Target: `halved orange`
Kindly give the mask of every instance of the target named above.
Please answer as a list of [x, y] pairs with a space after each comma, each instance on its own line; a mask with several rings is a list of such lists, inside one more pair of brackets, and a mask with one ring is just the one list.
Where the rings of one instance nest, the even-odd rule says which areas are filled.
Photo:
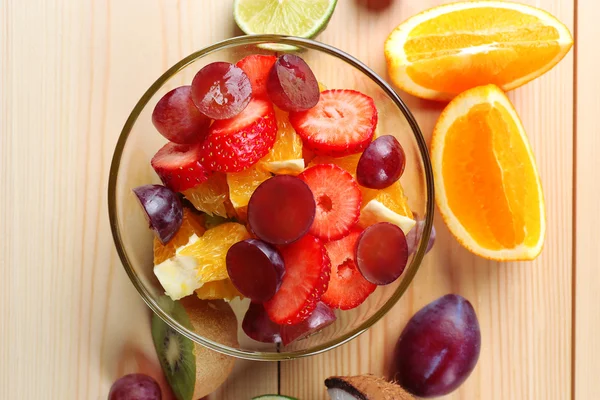
[[573, 43], [573, 39], [567, 27], [547, 12], [527, 5], [502, 1], [473, 1], [453, 3], [432, 8], [410, 18], [398, 26], [388, 37], [384, 50], [390, 78], [400, 89], [419, 97], [436, 100], [449, 100], [463, 91], [481, 85], [494, 84], [506, 91], [516, 88], [543, 74], [554, 66], [567, 54]]
[[431, 147], [431, 157], [436, 188], [436, 201], [442, 216], [451, 232], [462, 245], [474, 253], [486, 258], [503, 261], [512, 260], [531, 260], [538, 256], [543, 246], [545, 231], [545, 209], [542, 189], [533, 154], [523, 127], [517, 114], [506, 95], [496, 85], [487, 85], [468, 90], [451, 101], [442, 113], [434, 129]]

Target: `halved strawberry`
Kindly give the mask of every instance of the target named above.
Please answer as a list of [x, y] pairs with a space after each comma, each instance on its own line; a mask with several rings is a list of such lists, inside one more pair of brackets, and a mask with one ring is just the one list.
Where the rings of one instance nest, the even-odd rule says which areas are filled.
[[330, 262], [323, 244], [318, 238], [307, 234], [297, 241], [293, 243], [279, 248], [284, 261], [286, 271], [280, 288], [276, 294], [268, 301], [264, 305], [270, 319], [277, 324], [296, 324], [308, 318], [315, 308], [322, 295], [327, 289], [330, 272]]
[[180, 192], [205, 182], [212, 173], [201, 164], [201, 143], [191, 145], [183, 144], [178, 144], [169, 142], [159, 150], [151, 160], [151, 164], [155, 171], [166, 186], [176, 192]]
[[262, 99], [253, 99], [241, 113], [230, 119], [216, 121], [211, 125], [207, 139], [202, 144], [202, 163], [213, 171], [228, 172], [237, 172], [247, 169], [268, 153], [275, 141], [277, 133], [277, 125], [273, 107], [270, 102]]
[[290, 112], [289, 119], [296, 132], [302, 137], [304, 144], [318, 155], [329, 155], [338, 157], [360, 152], [366, 148], [373, 138], [378, 119], [377, 109], [372, 98], [357, 91], [351, 90], [327, 90], [320, 93], [320, 99], [316, 106], [306, 111], [298, 112]]
[[316, 204], [316, 211], [314, 220], [309, 233], [327, 241], [336, 240], [346, 236], [350, 230], [356, 223], [359, 217], [362, 198], [358, 184], [348, 172], [333, 164], [320, 164], [304, 170], [298, 177], [307, 183], [313, 194]]
[[267, 95], [266, 88], [266, 82], [271, 68], [276, 61], [278, 57], [267, 55], [262, 55], [257, 54], [253, 55], [250, 55], [237, 62], [236, 65], [244, 71], [249, 78], [251, 83], [253, 97], [259, 97]]
[[332, 308], [339, 308], [343, 310], [353, 309], [363, 303], [366, 298], [375, 290], [377, 286], [367, 281], [362, 275], [357, 267], [355, 257], [355, 249], [357, 241], [362, 231], [353, 227], [351, 232], [345, 237], [339, 240], [327, 243], [325, 246], [332, 265], [330, 282], [327, 290], [320, 300]]

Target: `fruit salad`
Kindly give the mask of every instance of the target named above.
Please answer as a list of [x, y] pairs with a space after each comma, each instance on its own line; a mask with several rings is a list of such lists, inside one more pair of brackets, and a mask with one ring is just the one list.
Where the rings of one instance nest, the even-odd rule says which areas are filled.
[[248, 55], [236, 63], [216, 62], [206, 65], [195, 76], [190, 86], [175, 88], [159, 100], [152, 114], [153, 126], [169, 141], [152, 158], [151, 165], [164, 185], [145, 185], [133, 189], [154, 234], [154, 273], [168, 296], [175, 301], [193, 295], [203, 299], [224, 299], [247, 298], [251, 301], [241, 327], [249, 338], [262, 342], [289, 344], [324, 328], [336, 320], [335, 309], [349, 310], [360, 306], [378, 286], [391, 284], [402, 275], [415, 239], [409, 235], [416, 223], [400, 182], [407, 161], [402, 146], [392, 134], [375, 134], [379, 116], [374, 100], [366, 94], [347, 88], [325, 90], [303, 58], [293, 54], [275, 55]]

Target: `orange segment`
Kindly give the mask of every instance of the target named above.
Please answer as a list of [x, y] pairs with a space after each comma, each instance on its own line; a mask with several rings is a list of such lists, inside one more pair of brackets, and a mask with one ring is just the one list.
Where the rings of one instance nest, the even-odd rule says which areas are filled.
[[226, 279], [228, 278], [225, 259], [227, 252], [232, 245], [240, 241], [250, 238], [250, 236], [244, 225], [232, 222], [228, 222], [207, 230], [197, 241], [181, 249], [178, 255], [195, 257], [198, 267], [198, 276], [201, 282], [208, 282]]
[[545, 213], [542, 189], [535, 163], [526, 135], [515, 110], [503, 92], [493, 84], [468, 90], [454, 99], [443, 112], [435, 127], [431, 149], [438, 207], [451, 232], [469, 250], [484, 257], [497, 260], [531, 260], [541, 252], [545, 231]]
[[223, 299], [229, 301], [233, 300], [236, 297], [243, 298], [243, 296], [235, 287], [229, 278], [224, 280], [214, 281], [205, 283], [199, 288], [195, 292], [199, 299], [206, 300], [214, 300]]
[[174, 256], [178, 248], [187, 244], [192, 235], [202, 236], [205, 230], [201, 216], [195, 214], [188, 209], [184, 208], [182, 224], [175, 236], [164, 246], [157, 238], [154, 238], [153, 246], [154, 254], [154, 265], [157, 265]]
[[356, 177], [356, 170], [358, 162], [360, 158], [361, 154], [354, 154], [343, 157], [315, 156], [310, 162], [309, 167], [316, 165], [323, 164], [334, 164], [342, 168], [348, 172], [354, 177]]
[[214, 173], [207, 181], [190, 189], [183, 191], [184, 196], [193, 204], [195, 208], [208, 214], [224, 217], [228, 216], [228, 200], [229, 191], [225, 174], [219, 173]]
[[302, 140], [296, 133], [289, 120], [287, 112], [275, 107], [278, 130], [277, 136], [274, 145], [270, 150], [268, 154], [259, 161], [259, 166], [266, 171], [277, 174], [287, 174], [298, 175], [304, 168], [304, 162], [302, 156]]
[[495, 84], [505, 90], [510, 90], [520, 86], [549, 70], [563, 58], [572, 46], [573, 40], [569, 30], [553, 16], [542, 10], [526, 5], [500, 1], [475, 1], [448, 4], [433, 8], [406, 20], [390, 34], [385, 44], [385, 55], [391, 80], [401, 89], [420, 97], [437, 100], [449, 100], [464, 90], [486, 84]]
[[244, 171], [227, 174], [227, 183], [229, 187], [229, 198], [239, 218], [245, 221], [247, 206], [250, 198], [256, 188], [263, 182], [271, 177], [270, 173], [258, 168], [254, 166]]

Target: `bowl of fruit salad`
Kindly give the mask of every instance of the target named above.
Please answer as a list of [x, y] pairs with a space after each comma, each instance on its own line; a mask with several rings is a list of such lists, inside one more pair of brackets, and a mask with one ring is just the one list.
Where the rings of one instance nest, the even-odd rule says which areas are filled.
[[[108, 197], [111, 229], [123, 266], [142, 297], [156, 315], [152, 331], [159, 353], [161, 344], [174, 341], [162, 336], [177, 335], [177, 342], [199, 344], [227, 355], [256, 360], [281, 360], [321, 353], [354, 338], [378, 321], [401, 298], [417, 271], [429, 244], [433, 215], [433, 182], [426, 144], [409, 109], [388, 84], [360, 61], [337, 49], [311, 40], [271, 35], [237, 37], [216, 44], [188, 56], [169, 69], [145, 93], [130, 114], [118, 141], [111, 166]], [[232, 323], [218, 323], [193, 311], [208, 307]]]

